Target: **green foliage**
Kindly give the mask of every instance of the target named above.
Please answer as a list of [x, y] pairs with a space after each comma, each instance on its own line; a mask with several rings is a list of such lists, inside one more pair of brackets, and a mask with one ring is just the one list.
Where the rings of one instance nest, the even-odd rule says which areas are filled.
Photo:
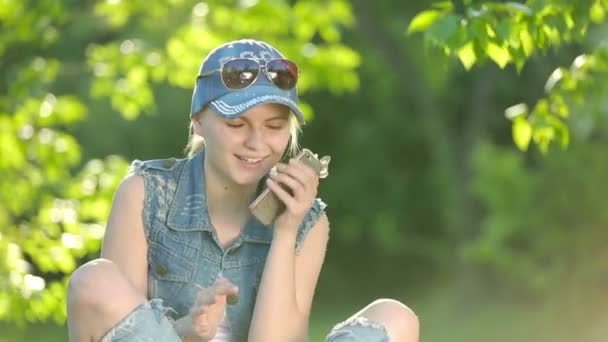
[[608, 75], [608, 48], [600, 47], [591, 54], [584, 54], [577, 57], [569, 68], [558, 67], [551, 75], [545, 84], [546, 97], [538, 101], [530, 113], [524, 104], [513, 106], [505, 111], [508, 118], [514, 119], [513, 129], [514, 139], [520, 149], [526, 150], [530, 140], [534, 141], [545, 154], [548, 150], [551, 142], [556, 141], [563, 147], [567, 146], [570, 140], [570, 131], [567, 126], [568, 122], [573, 130], [576, 137], [580, 140], [588, 139], [592, 134], [599, 135], [605, 126], [605, 118], [607, 113], [605, 95], [608, 91], [608, 84], [604, 81]]
[[[48, 94], [44, 98], [24, 97], [14, 97], [10, 100], [16, 105], [11, 114], [0, 114], [1, 137], [0, 150], [3, 157], [0, 166], [0, 204], [0, 224], [2, 228], [0, 232], [0, 272], [5, 275], [0, 283], [0, 319], [21, 322], [52, 318], [59, 322], [65, 318], [65, 307], [66, 275], [71, 273], [80, 262], [81, 258], [99, 250], [103, 229], [101, 225], [109, 212], [109, 203], [113, 192], [126, 169], [126, 161], [116, 157], [111, 157], [104, 161], [90, 161], [85, 168], [77, 172], [71, 171], [80, 163], [80, 145], [65, 129], [84, 117], [84, 105], [74, 97]], [[9, 85], [9, 95], [13, 91]]]
[[419, 13], [411, 22], [408, 28], [408, 33], [424, 31], [425, 41], [433, 47], [437, 47], [447, 55], [457, 55], [467, 69], [489, 58], [501, 68], [513, 62], [520, 71], [528, 58], [537, 51], [546, 51], [552, 47], [558, 47], [564, 43], [582, 39], [587, 32], [590, 24], [601, 22], [608, 7], [607, 3], [601, 0], [565, 1], [527, 0], [525, 4], [514, 2], [503, 2], [485, 1], [479, 2], [465, 1], [465, 10], [456, 10], [451, 2], [442, 2], [435, 4], [433, 8]]
[[[513, 2], [464, 2], [464, 9], [455, 9], [451, 2], [436, 3], [433, 8], [419, 13], [410, 23], [407, 33], [424, 32], [424, 39], [427, 45], [438, 48], [447, 56], [457, 56], [467, 70], [489, 58], [502, 69], [513, 63], [520, 72], [527, 61], [536, 54], [569, 42], [581, 42], [586, 35], [591, 24], [598, 24], [604, 21], [608, 3], [600, 0], [566, 1], [528, 0], [524, 4]], [[534, 142], [545, 154], [551, 143], [556, 142], [564, 148], [570, 142], [570, 133], [566, 120], [572, 113], [583, 116], [596, 109], [582, 108], [583, 99], [595, 103], [601, 102], [604, 79], [606, 57], [605, 48], [599, 48], [584, 56], [578, 57], [568, 72], [565, 68], [557, 68], [546, 83], [547, 98], [539, 100], [530, 114], [525, 105], [519, 104], [506, 110], [507, 117], [513, 120], [513, 138], [518, 148], [527, 150], [530, 142]], [[555, 87], [559, 80], [563, 85]]]
[[[96, 75], [91, 88], [94, 96], [111, 97], [112, 107], [129, 119], [135, 119], [141, 112], [154, 110], [153, 84], [163, 82], [182, 88], [191, 90], [203, 56], [224, 41], [249, 37], [269, 41], [297, 63], [302, 71], [299, 87], [300, 92], [305, 93], [311, 89], [328, 89], [336, 94], [357, 89], [358, 81], [355, 71], [360, 63], [358, 53], [341, 43], [341, 31], [354, 23], [349, 2], [342, 0], [326, 1], [298, 1], [292, 7], [285, 1], [240, 2], [228, 5], [223, 1], [214, 1], [195, 3], [188, 1], [175, 1], [168, 13], [161, 3], [135, 2], [110, 4], [106, 2], [99, 2], [96, 6], [96, 12], [112, 26], [131, 25], [134, 36], [103, 44], [93, 44], [87, 49], [89, 65]], [[189, 13], [190, 19], [183, 22], [176, 22], [168, 31], [158, 32], [166, 40], [166, 46], [156, 45], [154, 40], [144, 37], [156, 31], [154, 24], [166, 20], [172, 13]], [[312, 115], [309, 109], [307, 116]]]
[[[109, 203], [111, 193], [102, 191], [95, 185], [87, 189], [80, 187], [79, 179], [91, 173], [84, 170], [77, 175], [74, 171], [81, 161], [80, 146], [67, 129], [85, 118], [87, 109], [84, 103], [73, 95], [52, 93], [52, 84], [62, 71], [63, 63], [54, 58], [40, 56], [57, 41], [60, 32], [57, 28], [69, 21], [69, 10], [55, 1], [40, 1], [33, 7], [21, 2], [10, 1], [0, 9], [0, 16], [4, 28], [0, 37], [0, 55], [3, 60], [0, 88], [6, 91], [0, 95], [0, 202], [0, 312], [0, 320], [11, 320], [22, 324], [27, 321], [51, 319], [61, 323], [65, 316], [66, 275], [73, 271], [83, 256], [98, 250], [102, 229], [100, 224], [109, 211], [100, 209], [92, 215], [86, 211], [87, 204], [94, 202]], [[106, 186], [112, 188], [117, 185], [117, 175], [124, 173], [125, 163], [120, 160], [101, 162], [101, 172], [109, 176]]]
[[569, 292], [596, 291], [603, 280], [607, 265], [605, 249], [600, 241], [605, 241], [608, 233], [602, 228], [608, 218], [607, 212], [603, 209], [604, 183], [608, 162], [603, 144], [574, 145], [569, 152], [557, 151], [547, 154], [536, 167], [527, 166], [521, 153], [482, 143], [475, 152], [474, 170], [478, 176], [471, 186], [487, 211], [476, 238], [462, 248], [463, 256], [472, 263], [484, 266], [486, 271], [499, 276], [504, 285], [539, 294], [562, 290]]

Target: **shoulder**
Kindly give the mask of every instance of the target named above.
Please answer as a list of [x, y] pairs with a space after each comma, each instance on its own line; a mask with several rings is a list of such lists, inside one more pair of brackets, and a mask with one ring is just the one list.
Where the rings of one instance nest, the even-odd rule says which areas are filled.
[[135, 173], [129, 173], [121, 182], [118, 187], [116, 191], [114, 201], [117, 203], [121, 203], [126, 201], [132, 203], [132, 200], [143, 199], [144, 195], [144, 191], [145, 187], [144, 178], [141, 174]]
[[168, 158], [166, 159], [142, 160], [135, 160], [131, 163], [126, 176], [122, 181], [117, 190], [116, 195], [116, 200], [136, 200], [143, 199], [147, 189], [155, 188], [153, 184], [162, 183], [168, 179], [179, 177], [176, 173], [183, 169], [182, 165], [186, 159]]
[[142, 174], [146, 171], [150, 170], [163, 171], [167, 172], [172, 171], [180, 167], [187, 159], [185, 158], [180, 159], [176, 158], [169, 158], [165, 159], [143, 160], [134, 160], [131, 164], [129, 171], [129, 175], [134, 174]]

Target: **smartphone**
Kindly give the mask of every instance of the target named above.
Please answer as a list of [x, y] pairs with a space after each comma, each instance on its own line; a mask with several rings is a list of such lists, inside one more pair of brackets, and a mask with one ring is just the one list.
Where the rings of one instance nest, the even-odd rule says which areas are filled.
[[[255, 200], [250, 204], [249, 208], [252, 214], [261, 222], [266, 225], [271, 224], [274, 220], [284, 209], [284, 205], [280, 199], [265, 185], [264, 188]], [[307, 149], [303, 149], [294, 159], [299, 160], [311, 167], [318, 173], [320, 173], [322, 168], [322, 164], [314, 153]]]

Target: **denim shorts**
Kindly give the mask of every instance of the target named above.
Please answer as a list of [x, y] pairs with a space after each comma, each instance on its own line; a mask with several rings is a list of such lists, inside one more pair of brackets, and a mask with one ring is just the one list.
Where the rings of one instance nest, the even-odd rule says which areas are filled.
[[386, 330], [384, 326], [378, 323], [371, 321], [364, 317], [359, 316], [357, 317], [353, 317], [343, 322], [338, 324], [334, 327], [326, 338], [326, 342], [388, 342], [390, 341]]
[[168, 310], [162, 304], [162, 299], [153, 299], [140, 305], [115, 325], [102, 337], [101, 342], [151, 342], [155, 341], [170, 342], [181, 342], [182, 340], [175, 331], [171, 322], [164, 313]]
[[[167, 309], [163, 307], [161, 299], [153, 299], [138, 306], [128, 315], [120, 321], [105, 334], [100, 342], [129, 342], [133, 341], [142, 342], [154, 341], [171, 342], [181, 342], [182, 340], [175, 331], [170, 320], [165, 315]], [[389, 338], [384, 326], [369, 320], [364, 317], [353, 317], [335, 326], [326, 338], [325, 342], [389, 342]]]

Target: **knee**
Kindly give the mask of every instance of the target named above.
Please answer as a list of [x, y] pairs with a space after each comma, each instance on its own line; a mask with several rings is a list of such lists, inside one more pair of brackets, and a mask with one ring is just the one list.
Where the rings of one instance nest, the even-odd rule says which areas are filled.
[[414, 311], [404, 304], [399, 301], [392, 299], [379, 299], [370, 304], [370, 308], [386, 327], [388, 332], [391, 337], [391, 341], [418, 341], [420, 325], [418, 318]]
[[74, 271], [70, 277], [68, 287], [68, 310], [83, 306], [92, 307], [104, 302], [107, 297], [111, 295], [113, 288], [112, 284], [116, 283], [117, 278], [120, 274], [116, 265], [109, 260], [105, 259], [96, 259], [82, 265]]

